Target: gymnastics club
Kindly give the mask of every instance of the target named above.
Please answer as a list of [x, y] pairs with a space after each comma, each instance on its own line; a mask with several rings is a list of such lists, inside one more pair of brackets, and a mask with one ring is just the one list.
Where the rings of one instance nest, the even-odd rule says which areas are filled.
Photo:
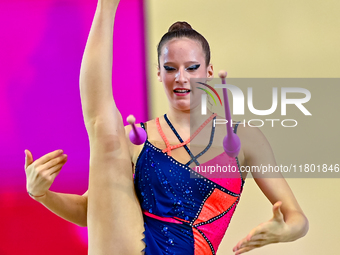
[[127, 122], [132, 126], [132, 129], [129, 134], [129, 138], [132, 143], [136, 145], [140, 145], [144, 143], [146, 141], [147, 137], [146, 131], [142, 128], [140, 127], [136, 127], [135, 123], [136, 119], [135, 118], [133, 115], [129, 115], [127, 118]]
[[[239, 153], [241, 147], [241, 143], [239, 137], [233, 131], [231, 123], [232, 122], [231, 117], [229, 105], [228, 95], [227, 88], [223, 88], [225, 114], [227, 122], [226, 126], [227, 130], [227, 135], [224, 137], [223, 142], [223, 146], [226, 153], [231, 157], [237, 157]], [[222, 70], [219, 73], [219, 77], [221, 78], [222, 82], [222, 84], [226, 84], [226, 80], [227, 72], [226, 72]]]

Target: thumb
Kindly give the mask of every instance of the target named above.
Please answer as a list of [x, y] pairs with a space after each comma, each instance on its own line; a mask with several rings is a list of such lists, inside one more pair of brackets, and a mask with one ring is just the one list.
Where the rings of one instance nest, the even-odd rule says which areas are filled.
[[33, 163], [33, 158], [32, 153], [28, 150], [26, 148], [25, 153], [25, 169], [31, 164]]
[[283, 202], [279, 201], [275, 203], [273, 207], [273, 210], [274, 218], [281, 220], [283, 220], [283, 214], [281, 212], [280, 208], [282, 204], [282, 203]]

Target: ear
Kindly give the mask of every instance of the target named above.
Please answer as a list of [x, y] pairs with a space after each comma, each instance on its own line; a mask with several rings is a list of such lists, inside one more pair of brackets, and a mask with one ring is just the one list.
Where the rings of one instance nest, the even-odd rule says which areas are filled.
[[159, 82], [162, 82], [162, 79], [160, 73], [160, 69], [158, 65], [157, 67], [157, 74]]
[[213, 78], [214, 71], [213, 70], [213, 66], [214, 65], [210, 64], [209, 65], [207, 68], [207, 78]]

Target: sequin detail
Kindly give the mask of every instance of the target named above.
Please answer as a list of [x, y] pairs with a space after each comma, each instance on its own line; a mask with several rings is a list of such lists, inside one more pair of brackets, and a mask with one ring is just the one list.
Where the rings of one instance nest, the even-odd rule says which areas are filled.
[[[145, 235], [145, 241], [146, 245], [145, 254], [190, 254], [194, 255], [201, 254], [215, 254], [229, 224], [232, 215], [238, 203], [243, 186], [242, 178], [235, 178], [225, 181], [212, 180], [196, 172], [186, 165], [179, 162], [153, 145], [147, 140], [137, 160], [134, 180], [136, 192], [143, 211], [147, 212], [144, 218], [146, 228]], [[230, 158], [226, 154], [216, 156], [229, 158], [225, 159], [239, 169], [237, 158]], [[163, 219], [172, 219], [178, 222], [167, 221]]]

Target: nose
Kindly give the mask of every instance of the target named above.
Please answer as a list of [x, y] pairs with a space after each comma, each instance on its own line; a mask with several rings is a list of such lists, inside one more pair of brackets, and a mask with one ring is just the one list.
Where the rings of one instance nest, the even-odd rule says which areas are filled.
[[185, 68], [180, 68], [176, 74], [175, 79], [176, 83], [184, 84], [188, 82], [188, 78], [184, 69]]

